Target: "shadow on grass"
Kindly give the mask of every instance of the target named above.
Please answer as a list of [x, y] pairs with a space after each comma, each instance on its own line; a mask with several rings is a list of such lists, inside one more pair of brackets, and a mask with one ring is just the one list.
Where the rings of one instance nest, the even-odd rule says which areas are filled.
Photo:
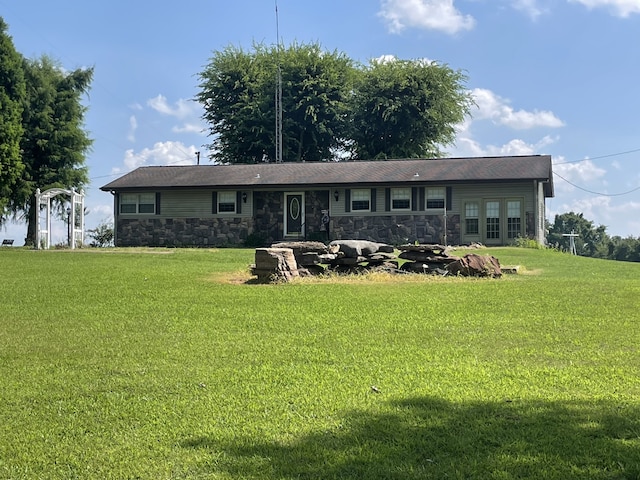
[[453, 403], [431, 398], [418, 398], [390, 404], [388, 413], [376, 416], [356, 412], [346, 416], [340, 428], [311, 434], [286, 443], [245, 437], [239, 437], [227, 442], [205, 437], [185, 439], [182, 447], [208, 450], [211, 456], [202, 473], [225, 473], [234, 478], [396, 479], [449, 478], [472, 479], [640, 479], [640, 407], [636, 405], [621, 405], [610, 403], [551, 402]]

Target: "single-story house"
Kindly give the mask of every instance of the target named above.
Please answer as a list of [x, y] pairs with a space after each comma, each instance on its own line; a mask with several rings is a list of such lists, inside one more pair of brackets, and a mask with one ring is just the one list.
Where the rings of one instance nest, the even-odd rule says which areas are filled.
[[490, 157], [296, 163], [276, 163], [221, 165], [162, 166], [141, 167], [105, 185], [100, 189], [113, 193], [115, 242], [117, 246], [225, 246], [248, 244], [253, 246], [287, 240], [315, 240], [362, 239], [394, 244], [419, 242], [423, 243], [507, 245], [519, 237], [528, 237], [543, 243], [545, 234], [545, 199], [554, 196], [551, 156], [546, 155]]

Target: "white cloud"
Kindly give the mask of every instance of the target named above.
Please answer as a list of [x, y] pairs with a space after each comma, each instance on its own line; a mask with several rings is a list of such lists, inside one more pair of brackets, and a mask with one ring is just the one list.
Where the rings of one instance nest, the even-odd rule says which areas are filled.
[[199, 150], [194, 146], [186, 146], [180, 142], [174, 142], [169, 141], [165, 142], [156, 142], [152, 148], [146, 148], [137, 153], [132, 149], [125, 151], [124, 164], [127, 170], [132, 170], [141, 166], [148, 165], [191, 165], [195, 163], [196, 159], [195, 152]]
[[477, 106], [477, 114], [474, 115], [474, 119], [491, 119], [494, 123], [506, 126], [513, 129], [520, 130], [542, 127], [558, 128], [565, 125], [553, 112], [536, 110], [532, 111], [520, 110], [515, 110], [509, 105], [509, 101], [500, 97], [491, 91], [486, 89], [477, 88], [471, 91]]
[[475, 22], [471, 15], [463, 15], [459, 10], [455, 8], [453, 0], [382, 0], [381, 9], [378, 15], [386, 21], [390, 33], [399, 33], [406, 28], [415, 28], [440, 31], [450, 34], [454, 34], [460, 31], [473, 29]]
[[186, 99], [180, 99], [175, 102], [173, 106], [168, 103], [167, 98], [162, 95], [158, 95], [158, 96], [148, 100], [147, 105], [153, 109], [165, 115], [172, 116], [182, 119], [197, 115], [196, 110], [200, 105]]
[[177, 133], [192, 133], [204, 135], [206, 134], [204, 126], [200, 124], [194, 123], [190, 123], [186, 122], [181, 126], [175, 126], [172, 128], [172, 132]]
[[625, 18], [634, 13], [640, 13], [640, 0], [568, 0], [572, 3], [579, 3], [590, 9], [604, 7], [610, 9], [614, 15]]
[[129, 120], [129, 123], [130, 127], [129, 132], [127, 136], [127, 139], [131, 142], [135, 142], [135, 134], [138, 126], [137, 121], [135, 115], [132, 115]]
[[371, 63], [385, 64], [390, 63], [397, 61], [397, 57], [395, 55], [387, 54], [386, 55], [382, 55], [376, 58], [371, 60]]
[[541, 7], [538, 0], [516, 0], [512, 3], [514, 8], [523, 12], [528, 15], [531, 19], [535, 20], [543, 14], [548, 13], [548, 9]]
[[95, 217], [106, 218], [104, 219], [108, 220], [112, 219], [113, 213], [113, 204], [99, 204], [88, 207], [89, 214]]
[[[597, 166], [589, 159], [580, 162], [562, 163], [563, 158], [556, 158], [553, 166], [553, 170], [557, 175], [554, 183], [558, 190], [568, 192], [573, 191], [578, 187], [581, 189], [589, 189], [586, 185], [595, 180], [602, 180], [607, 171]], [[598, 185], [603, 186], [602, 182]]]
[[502, 145], [484, 145], [467, 135], [457, 137], [455, 152], [453, 152], [453, 156], [484, 156], [537, 155], [547, 146], [557, 141], [557, 139], [549, 136], [546, 136], [534, 143], [529, 143], [521, 139], [513, 139]]

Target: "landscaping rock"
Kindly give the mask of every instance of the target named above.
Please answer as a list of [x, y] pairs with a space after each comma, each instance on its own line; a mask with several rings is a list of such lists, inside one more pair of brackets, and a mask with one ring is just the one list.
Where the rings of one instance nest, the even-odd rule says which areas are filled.
[[461, 258], [454, 262], [449, 264], [446, 269], [450, 274], [466, 276], [489, 277], [498, 278], [496, 277], [501, 277], [502, 273], [498, 259], [489, 255], [466, 254]]
[[257, 276], [260, 283], [267, 283], [277, 281], [287, 281], [300, 276], [297, 263], [292, 249], [288, 248], [257, 248], [255, 254], [255, 264], [252, 269], [253, 275]]
[[344, 256], [348, 258], [354, 258], [371, 255], [378, 252], [393, 253], [394, 249], [393, 246], [380, 243], [363, 240], [335, 240], [330, 243], [330, 247], [339, 247], [339, 251], [344, 253]]

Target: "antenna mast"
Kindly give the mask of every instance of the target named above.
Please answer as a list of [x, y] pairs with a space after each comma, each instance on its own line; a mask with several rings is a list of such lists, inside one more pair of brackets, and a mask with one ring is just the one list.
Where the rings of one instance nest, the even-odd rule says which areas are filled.
[[275, 99], [275, 110], [276, 114], [275, 123], [275, 149], [276, 163], [282, 163], [282, 84], [282, 77], [280, 65], [280, 47], [279, 24], [278, 9], [277, 0], [275, 0], [276, 26], [277, 41], [276, 60], [277, 65]]

